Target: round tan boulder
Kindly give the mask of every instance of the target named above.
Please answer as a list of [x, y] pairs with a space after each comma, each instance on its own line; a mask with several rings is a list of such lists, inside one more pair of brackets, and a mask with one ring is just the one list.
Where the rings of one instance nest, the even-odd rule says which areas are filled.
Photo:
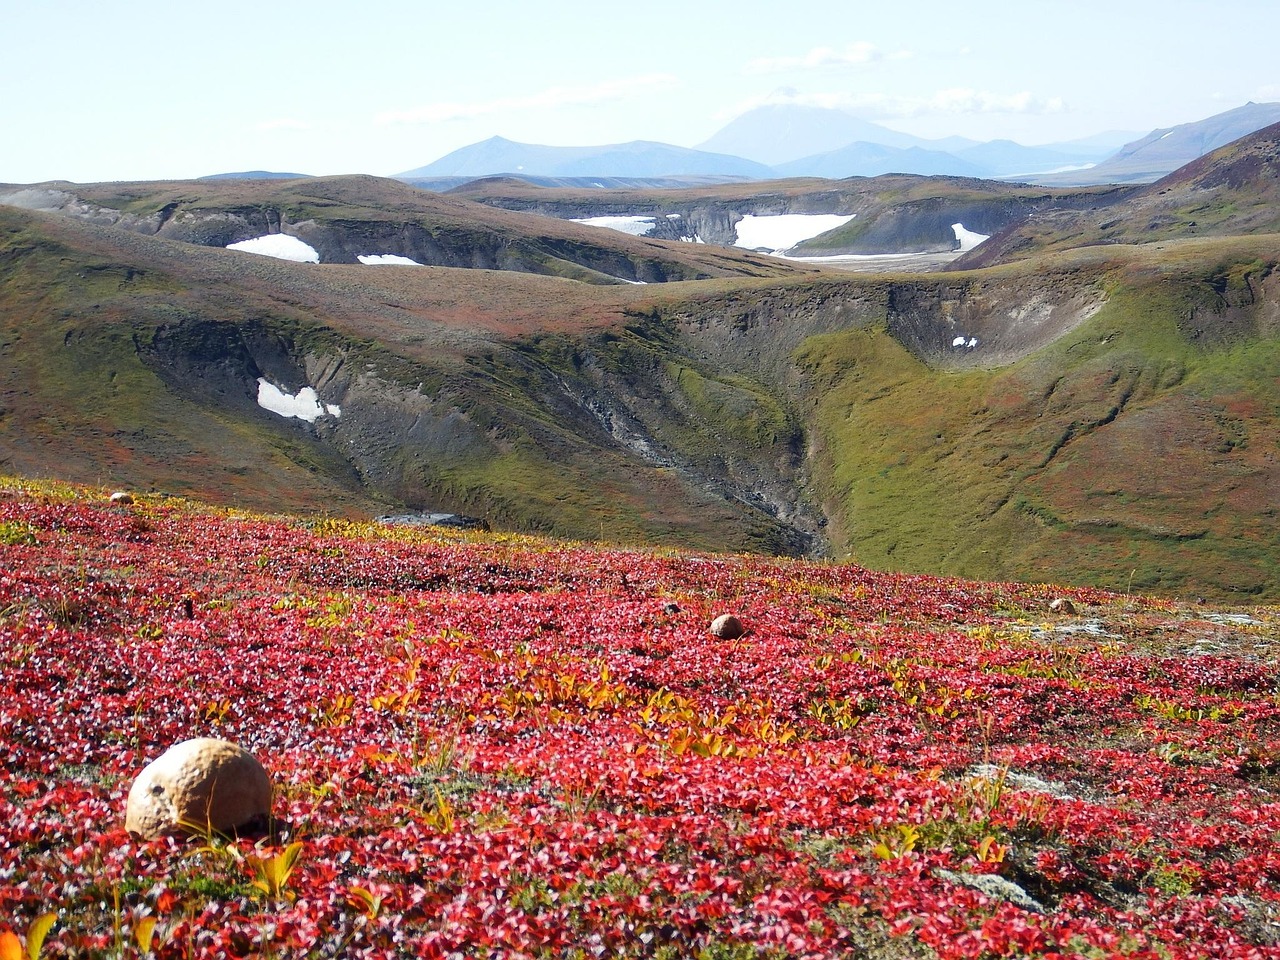
[[711, 634], [719, 639], [731, 640], [739, 638], [745, 634], [745, 627], [737, 617], [726, 613], [714, 619], [709, 628]]
[[1069, 599], [1060, 597], [1050, 601], [1049, 608], [1050, 612], [1068, 615], [1073, 615], [1077, 613], [1077, 609], [1074, 603]]
[[271, 786], [268, 774], [256, 758], [237, 744], [213, 738], [198, 738], [176, 744], [144, 768], [131, 787], [127, 803], [126, 828], [133, 837], [149, 840], [163, 836], [211, 833], [229, 833], [268, 817], [271, 809]]
[[134, 502], [132, 495], [124, 491], [115, 491], [109, 496], [109, 500], [112, 504], [123, 505], [128, 505]]

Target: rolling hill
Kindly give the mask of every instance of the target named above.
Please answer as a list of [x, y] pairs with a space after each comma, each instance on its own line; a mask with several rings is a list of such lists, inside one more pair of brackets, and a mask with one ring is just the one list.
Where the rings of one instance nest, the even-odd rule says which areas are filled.
[[[878, 568], [1227, 596], [1280, 597], [1280, 521], [1275, 513], [1280, 412], [1279, 250], [1267, 212], [1274, 183], [1271, 140], [1260, 135], [1218, 152], [1148, 190], [1080, 194], [1097, 211], [1039, 212], [991, 240], [991, 265], [940, 274], [858, 276], [818, 273], [702, 245], [640, 239], [369, 179], [39, 187], [74, 196], [56, 211], [0, 207], [0, 471], [186, 492], [256, 506], [365, 514], [403, 506], [482, 515], [496, 527], [628, 542], [851, 557]], [[386, 242], [447, 213], [456, 218], [433, 234], [446, 255], [470, 261], [496, 235], [527, 260], [553, 238], [583, 242], [612, 275], [560, 256], [546, 273], [450, 267], [376, 268], [335, 261], [359, 239]], [[320, 264], [292, 263], [207, 246], [271, 218], [326, 250]], [[964, 182], [898, 178], [909, 198], [891, 209], [958, 203]], [[1101, 224], [1115, 217], [1128, 225], [1105, 244], [1044, 228], [1049, 223]], [[261, 402], [267, 386], [299, 402], [313, 390], [311, 421], [274, 413]], [[817, 184], [793, 182], [757, 203], [817, 204]], [[606, 282], [644, 262], [673, 282], [645, 285]], [[985, 199], [1018, 204], [1029, 196], [1005, 185], [972, 186]], [[491, 183], [537, 208], [554, 191]], [[741, 185], [712, 188], [716, 202], [744, 203]], [[1153, 232], [1137, 214], [1169, 217]], [[1172, 213], [1199, 204], [1194, 225]]]

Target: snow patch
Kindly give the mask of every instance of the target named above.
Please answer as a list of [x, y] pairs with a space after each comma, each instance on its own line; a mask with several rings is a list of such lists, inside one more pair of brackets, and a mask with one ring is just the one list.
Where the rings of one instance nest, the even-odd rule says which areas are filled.
[[988, 239], [990, 235], [983, 235], [966, 229], [962, 223], [956, 223], [951, 226], [956, 239], [960, 243], [959, 252], [966, 252], [973, 249], [978, 245]]
[[816, 236], [844, 225], [854, 219], [854, 215], [815, 214], [751, 215], [747, 214], [737, 224], [735, 246], [751, 249], [766, 249], [773, 252], [782, 252]]
[[320, 259], [316, 250], [298, 238], [283, 234], [271, 234], [226, 245], [227, 249], [256, 254], [296, 262], [319, 263]]
[[951, 344], [952, 348], [963, 349], [972, 349], [978, 346], [979, 342], [976, 337], [967, 337], [962, 335], [954, 338]]
[[410, 258], [402, 256], [390, 254], [383, 254], [379, 255], [360, 255], [356, 257], [361, 264], [370, 265], [412, 265], [421, 266], [422, 264]]
[[321, 404], [315, 390], [310, 387], [304, 387], [295, 395], [290, 395], [261, 376], [257, 381], [258, 385], [257, 401], [260, 407], [284, 417], [301, 419], [313, 423], [321, 416], [341, 417], [340, 406], [333, 404]]
[[656, 226], [655, 216], [603, 216], [577, 219], [571, 221], [589, 226], [602, 227], [615, 230], [635, 236], [648, 236]]

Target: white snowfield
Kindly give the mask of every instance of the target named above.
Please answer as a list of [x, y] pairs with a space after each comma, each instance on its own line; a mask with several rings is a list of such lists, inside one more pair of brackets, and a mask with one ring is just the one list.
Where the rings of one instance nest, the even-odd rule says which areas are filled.
[[956, 239], [960, 243], [959, 252], [966, 252], [971, 250], [984, 241], [988, 239], [990, 235], [983, 235], [966, 229], [962, 223], [956, 223], [951, 226]]
[[608, 228], [635, 236], [648, 236], [656, 226], [656, 218], [652, 216], [604, 216], [576, 219], [570, 221], [584, 225]]
[[764, 249], [776, 253], [782, 253], [804, 241], [841, 226], [851, 221], [855, 215], [816, 214], [783, 214], [779, 215], [744, 215], [737, 225], [735, 246], [751, 249]]
[[320, 259], [316, 250], [298, 238], [283, 234], [271, 234], [227, 245], [227, 249], [267, 256], [279, 259], [305, 263], [319, 263]]
[[284, 417], [301, 419], [313, 423], [322, 416], [341, 417], [341, 408], [334, 404], [321, 404], [315, 390], [310, 387], [304, 387], [295, 395], [290, 395], [261, 376], [257, 381], [258, 385], [257, 401], [260, 407]]
[[358, 255], [357, 258], [360, 263], [366, 265], [410, 265], [421, 266], [422, 264], [408, 257], [391, 254], [382, 254], [378, 255]]
[[954, 338], [951, 344], [953, 348], [962, 349], [972, 349], [978, 346], [978, 338], [972, 337], [967, 338], [962, 335]]

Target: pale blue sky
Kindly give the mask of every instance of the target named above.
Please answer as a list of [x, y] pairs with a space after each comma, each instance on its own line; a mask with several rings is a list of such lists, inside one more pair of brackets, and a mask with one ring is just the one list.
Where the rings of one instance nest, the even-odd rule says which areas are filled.
[[249, 169], [389, 175], [425, 164], [458, 147], [495, 135], [561, 146], [645, 139], [695, 146], [744, 109], [772, 98], [847, 107], [867, 119], [925, 137], [1009, 138], [1033, 145], [1118, 129], [1142, 132], [1202, 118], [1250, 101], [1280, 100], [1280, 69], [1272, 47], [1280, 31], [1280, 4], [1273, 0], [1026, 0], [1020, 3], [864, 3], [851, 0], [608, 3], [602, 2], [351, 3], [231, 0], [221, 3], [0, 0], [0, 79], [4, 92], [0, 182], [184, 178]]

